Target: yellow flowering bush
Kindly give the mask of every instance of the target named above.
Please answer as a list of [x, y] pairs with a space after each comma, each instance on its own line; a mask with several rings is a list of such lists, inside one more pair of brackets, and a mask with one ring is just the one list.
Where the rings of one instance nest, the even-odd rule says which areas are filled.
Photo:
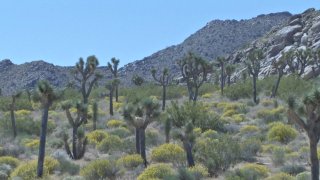
[[124, 167], [128, 169], [133, 169], [137, 167], [138, 166], [143, 164], [143, 160], [141, 156], [142, 155], [137, 154], [134, 154], [130, 155], [126, 155], [117, 160], [117, 164]]
[[104, 179], [108, 178], [111, 179], [115, 179], [118, 174], [120, 174], [120, 170], [116, 165], [116, 164], [106, 159], [99, 159], [91, 162], [80, 170], [80, 175], [84, 177], [86, 179], [94, 180], [95, 179]]
[[297, 179], [289, 174], [281, 172], [282, 173], [279, 173], [275, 174], [270, 177], [269, 177], [265, 180], [295, 180]]
[[107, 127], [111, 128], [115, 128], [124, 126], [127, 124], [123, 121], [121, 120], [117, 120], [114, 119], [107, 121]]
[[35, 149], [39, 147], [40, 143], [39, 139], [28, 139], [24, 141], [24, 146], [29, 147], [27, 148]]
[[[36, 179], [37, 177], [37, 160], [31, 160], [20, 165], [11, 173], [11, 177], [20, 177], [23, 179], [27, 180]], [[59, 167], [59, 163], [57, 160], [50, 157], [46, 157], [44, 162], [43, 177], [45, 177], [54, 172], [54, 170], [58, 168]]]
[[175, 174], [172, 168], [169, 164], [160, 163], [158, 164], [153, 164], [146, 169], [138, 176], [137, 180], [147, 180], [162, 179], [166, 176]]
[[100, 143], [102, 140], [108, 136], [110, 135], [106, 132], [102, 130], [96, 130], [94, 131], [93, 131], [89, 133], [86, 135], [88, 139], [89, 143], [96, 145]]
[[262, 99], [261, 102], [262, 105], [265, 106], [269, 106], [274, 104], [274, 101], [270, 99]]
[[183, 149], [178, 145], [169, 143], [170, 144], [164, 144], [160, 146], [153, 149], [151, 153], [151, 158], [153, 161], [160, 162], [168, 162], [177, 163], [181, 163], [185, 161], [185, 154]]
[[268, 140], [273, 141], [277, 141], [283, 143], [287, 143], [291, 141], [297, 137], [297, 131], [289, 125], [286, 125], [282, 123], [278, 122], [279, 123], [274, 123], [271, 125], [267, 135]]
[[20, 160], [16, 158], [9, 156], [1, 156], [0, 159], [0, 165], [2, 164], [6, 164], [11, 166], [13, 168], [17, 167], [19, 164]]
[[203, 98], [209, 99], [207, 98], [212, 98], [213, 96], [213, 94], [211, 93], [206, 93], [201, 96]]
[[119, 102], [113, 102], [113, 104], [114, 110], [118, 111], [123, 107], [123, 103]]
[[192, 173], [196, 178], [197, 176], [197, 179], [202, 179], [209, 176], [208, 169], [208, 168], [203, 165], [199, 164], [194, 165], [196, 166], [190, 167], [189, 166], [188, 171]]
[[244, 114], [236, 114], [231, 117], [234, 122], [239, 123], [243, 122], [247, 119], [246, 118]]
[[248, 133], [252, 133], [257, 132], [259, 131], [259, 127], [258, 127], [254, 125], [247, 125], [243, 126], [240, 130], [240, 133], [244, 134]]
[[31, 111], [25, 110], [19, 110], [15, 112], [15, 114], [17, 117], [21, 117], [30, 116], [31, 115]]
[[282, 119], [282, 115], [285, 111], [285, 108], [282, 106], [277, 107], [279, 108], [269, 109], [263, 109], [257, 112], [257, 117], [262, 119], [266, 121], [267, 123], [280, 120]]
[[247, 163], [249, 164], [245, 164], [242, 168], [241, 166], [240, 171], [245, 172], [251, 171], [256, 173], [259, 177], [267, 177], [269, 172], [271, 171], [266, 166], [252, 163]]

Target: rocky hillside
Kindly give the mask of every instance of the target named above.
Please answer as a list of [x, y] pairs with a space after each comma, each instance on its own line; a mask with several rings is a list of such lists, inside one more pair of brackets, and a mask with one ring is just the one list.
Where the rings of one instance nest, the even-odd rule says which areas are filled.
[[213, 20], [201, 29], [193, 34], [180, 44], [161, 50], [141, 60], [125, 65], [122, 70], [123, 76], [130, 76], [133, 74], [138, 74], [151, 79], [150, 70], [153, 67], [167, 67], [176, 74], [180, 71], [175, 62], [186, 54], [189, 50], [203, 57], [208, 60], [212, 60], [219, 56], [225, 56], [247, 45], [253, 41], [263, 36], [273, 28], [287, 23], [292, 14], [285, 12], [277, 13], [265, 15], [260, 15], [254, 18], [247, 20], [242, 20], [238, 21], [234, 20], [228, 20], [224, 21], [218, 20]]
[[[281, 13], [278, 13], [263, 15], [247, 20], [235, 21], [237, 20], [225, 20], [227, 21], [215, 20], [210, 22], [200, 30], [193, 34], [180, 44], [166, 48], [153, 54], [150, 56], [126, 65], [120, 69], [120, 77], [125, 84], [129, 84], [132, 74], [137, 74], [141, 75], [147, 79], [151, 78], [150, 68], [155, 67], [168, 67], [174, 74], [179, 74], [179, 69], [176, 65], [176, 60], [182, 57], [186, 52], [191, 51], [200, 55], [209, 60], [213, 60], [218, 56], [227, 55], [249, 44], [253, 41], [263, 36], [273, 28], [286, 24], [292, 15], [286, 11]], [[70, 73], [71, 67], [65, 67], [57, 66], [41, 61], [34, 61], [30, 63], [26, 63], [21, 65], [15, 65], [9, 60], [4, 60], [0, 62], [0, 82], [2, 91], [5, 96], [17, 90], [29, 88], [33, 88], [39, 79], [48, 79], [55, 87], [63, 87], [74, 80]], [[105, 80], [110, 76], [104, 66], [98, 69], [104, 76]]]
[[[261, 78], [262, 77], [275, 73], [271, 63], [278, 61], [282, 55], [282, 52], [286, 52], [290, 50], [294, 51], [304, 49], [310, 49], [313, 51], [320, 49], [320, 12], [312, 8], [307, 10], [301, 14], [293, 15], [287, 23], [279, 27], [274, 29], [265, 35], [265, 36], [254, 41], [247, 47], [236, 51], [229, 56], [229, 60], [233, 63], [242, 63], [245, 59], [245, 55], [253, 49], [257, 48], [262, 49], [265, 54], [265, 58], [262, 62], [263, 69], [260, 74]], [[307, 79], [320, 73], [320, 70], [316, 68], [317, 70], [313, 72], [311, 67], [315, 65], [309, 64], [306, 68], [306, 70], [303, 76]], [[239, 75], [241, 71], [245, 70], [245, 68], [240, 68], [237, 74], [235, 74], [234, 78], [240, 77]]]

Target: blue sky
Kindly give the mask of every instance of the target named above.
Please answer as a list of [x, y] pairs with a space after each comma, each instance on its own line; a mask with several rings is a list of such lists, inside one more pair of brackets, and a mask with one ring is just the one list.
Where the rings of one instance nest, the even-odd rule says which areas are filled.
[[0, 59], [7, 58], [18, 64], [35, 60], [43, 60], [58, 65], [74, 65], [79, 58], [91, 55], [97, 55], [101, 65], [105, 66], [112, 56], [120, 59], [122, 65], [138, 60], [166, 47], [180, 43], [190, 35], [202, 27], [208, 22], [215, 19], [247, 19], [262, 14], [284, 11], [288, 11], [292, 13], [300, 13], [311, 7], [320, 9], [320, 3], [316, 0], [190, 0], [30, 0], [26, 1], [2, 0], [0, 4]]

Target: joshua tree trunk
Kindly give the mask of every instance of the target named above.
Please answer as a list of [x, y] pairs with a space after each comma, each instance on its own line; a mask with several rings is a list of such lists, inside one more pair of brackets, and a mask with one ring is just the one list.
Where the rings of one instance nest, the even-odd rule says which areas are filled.
[[311, 168], [312, 176], [312, 180], [319, 180], [319, 161], [317, 153], [317, 143], [318, 141], [315, 134], [313, 133], [309, 133], [309, 137], [310, 149], [310, 154]]
[[77, 146], [77, 139], [78, 139], [77, 135], [78, 127], [76, 126], [73, 127], [72, 142], [72, 150], [74, 159], [77, 159], [78, 155]]
[[257, 97], [256, 81], [256, 79], [258, 77], [254, 76], [253, 76], [253, 99], [256, 104], [258, 104]]
[[282, 73], [279, 73], [278, 78], [276, 82], [276, 84], [274, 88], [272, 93], [271, 98], [274, 98], [276, 96], [280, 82], [283, 75]]
[[99, 104], [95, 103], [93, 105], [93, 130], [96, 130], [96, 126], [98, 118], [98, 105]]
[[221, 94], [224, 95], [224, 64], [221, 64]]
[[17, 135], [16, 125], [16, 121], [14, 112], [14, 108], [12, 107], [10, 110], [11, 119], [13, 134], [14, 139]]
[[37, 175], [38, 177], [42, 177], [43, 173], [43, 169], [45, 154], [46, 135], [47, 129], [48, 113], [49, 109], [49, 105], [45, 105], [43, 109], [43, 112], [41, 125], [40, 138], [39, 153], [38, 162]]
[[109, 102], [110, 110], [110, 114], [112, 117], [114, 113], [113, 112], [113, 92], [111, 89], [109, 96]]
[[138, 130], [140, 131], [140, 139], [141, 137], [140, 141], [141, 157], [143, 158], [145, 167], [147, 167], [146, 151], [145, 138], [145, 129], [141, 128], [143, 129]]
[[118, 102], [118, 85], [116, 85], [115, 90], [116, 102]]
[[231, 84], [231, 76], [228, 76], [227, 81], [228, 86], [232, 85]]
[[191, 143], [185, 140], [185, 142], [183, 142], [185, 151], [186, 153], [188, 165], [189, 167], [193, 167], [195, 165], [192, 153], [192, 147]]
[[136, 128], [136, 133], [135, 131], [136, 137], [136, 150], [137, 154], [140, 154], [141, 153], [140, 148], [140, 133], [139, 128]]
[[162, 102], [162, 111], [166, 110], [165, 109], [166, 103], [166, 87], [167, 86], [163, 85], [163, 89]]

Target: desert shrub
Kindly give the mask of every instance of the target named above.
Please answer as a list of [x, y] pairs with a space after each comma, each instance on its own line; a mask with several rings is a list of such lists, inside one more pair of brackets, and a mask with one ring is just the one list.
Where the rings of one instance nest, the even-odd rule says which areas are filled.
[[136, 153], [135, 145], [135, 141], [134, 137], [130, 136], [132, 137], [129, 137], [123, 140], [123, 151], [126, 153], [131, 154]]
[[245, 140], [240, 144], [241, 154], [241, 158], [246, 161], [253, 161], [255, 160], [254, 156], [256, 156], [259, 151], [261, 151], [262, 148], [261, 141], [257, 139], [253, 138], [250, 138]]
[[261, 102], [262, 105], [266, 107], [269, 106], [273, 105], [274, 103], [275, 102], [271, 99], [262, 99]]
[[97, 149], [102, 152], [107, 153], [111, 151], [115, 151], [120, 149], [122, 148], [123, 140], [119, 138], [121, 137], [119, 137], [114, 135], [109, 135], [107, 136], [98, 144]]
[[0, 179], [3, 180], [7, 180], [13, 168], [9, 165], [7, 164], [0, 164]]
[[62, 180], [85, 180], [85, 178], [81, 176], [69, 176], [67, 177], [66, 177]]
[[146, 145], [149, 146], [158, 145], [160, 142], [160, 135], [158, 131], [159, 130], [153, 129], [147, 129], [145, 135], [146, 133]]
[[257, 176], [261, 178], [262, 177], [267, 177], [270, 170], [265, 166], [264, 165], [260, 165], [251, 163], [247, 164], [244, 165], [244, 166], [240, 168], [240, 171], [244, 172], [248, 172], [251, 171], [255, 173], [253, 174], [257, 174]]
[[203, 132], [201, 136], [204, 138], [217, 138], [218, 136], [218, 132], [214, 130], [210, 129], [208, 130], [207, 130], [204, 132]]
[[298, 174], [297, 173], [296, 180], [310, 180], [311, 178], [311, 173], [309, 172], [302, 172]]
[[59, 170], [63, 173], [67, 173], [71, 175], [75, 175], [79, 173], [80, 167], [80, 166], [62, 157], [60, 157], [56, 160], [58, 160], [60, 165], [59, 168]]
[[24, 146], [34, 150], [38, 148], [40, 143], [39, 139], [26, 139], [26, 141], [25, 139], [23, 143], [24, 145]]
[[158, 163], [160, 164], [153, 164], [146, 169], [139, 175], [137, 179], [140, 180], [160, 179], [162, 179], [167, 176], [169, 175], [173, 175], [174, 173], [171, 166], [168, 164]]
[[[41, 125], [40, 120], [33, 120], [33, 119], [29, 117], [21, 118], [17, 117], [16, 120], [17, 131], [20, 132], [26, 133], [32, 135], [40, 135], [40, 131], [41, 127], [40, 127]], [[56, 125], [54, 121], [50, 120], [48, 120], [47, 129], [47, 133], [51, 133], [56, 127]]]
[[93, 131], [89, 133], [86, 134], [88, 135], [86, 135], [88, 139], [89, 143], [96, 145], [100, 143], [102, 140], [108, 136], [110, 135], [106, 132], [102, 130], [96, 130], [94, 131]]
[[266, 180], [294, 180], [296, 179], [292, 176], [288, 174], [284, 173], [278, 173], [276, 174], [275, 174], [267, 178]]
[[257, 112], [257, 117], [263, 119], [266, 123], [275, 122], [273, 121], [278, 121], [282, 120], [282, 116], [285, 111], [285, 108], [281, 106], [278, 107], [274, 109], [263, 109]]
[[117, 164], [120, 166], [122, 166], [128, 169], [133, 169], [143, 164], [143, 160], [141, 156], [142, 155], [137, 154], [134, 154], [130, 155], [126, 155], [122, 157], [117, 160]]
[[0, 158], [0, 164], [6, 164], [11, 166], [11, 168], [16, 168], [19, 164], [20, 160], [16, 158], [9, 156], [3, 156], [1, 157]]
[[[18, 166], [11, 174], [11, 177], [20, 177], [23, 179], [36, 179], [37, 177], [37, 160], [32, 160]], [[53, 173], [55, 169], [59, 168], [59, 163], [57, 160], [50, 157], [46, 157], [44, 162], [43, 177], [45, 177]]]
[[234, 122], [239, 123], [243, 122], [247, 119], [246, 118], [244, 114], [236, 114], [231, 117]]
[[106, 159], [100, 159], [91, 162], [80, 170], [80, 175], [84, 177], [89, 180], [94, 179], [104, 179], [108, 178], [111, 179], [115, 179], [116, 177], [121, 175], [121, 169], [113, 162]]
[[125, 126], [127, 124], [123, 121], [121, 120], [117, 120], [114, 119], [107, 121], [107, 127], [112, 128], [116, 128]]
[[240, 130], [240, 132], [241, 134], [254, 133], [259, 131], [259, 128], [257, 126], [253, 125], [245, 125], [247, 126], [243, 126]]
[[199, 164], [194, 165], [196, 166], [190, 167], [189, 166], [188, 170], [195, 178], [196, 179], [202, 179], [209, 176], [208, 169], [208, 168], [203, 165]]
[[160, 146], [153, 149], [151, 153], [151, 159], [156, 162], [168, 162], [177, 163], [179, 164], [184, 162], [185, 160], [185, 154], [183, 148], [182, 149], [179, 145], [173, 144], [164, 144]]
[[228, 172], [226, 176], [226, 180], [258, 180], [263, 179], [268, 176], [269, 169], [266, 167], [262, 165], [252, 164], [247, 164], [242, 167], [242, 168], [234, 170], [235, 171]]
[[196, 142], [195, 149], [195, 159], [199, 162], [203, 164], [208, 168], [208, 172], [212, 175], [224, 169], [226, 169], [237, 162], [240, 158], [240, 147], [238, 142], [230, 137], [231, 136], [222, 136], [217, 139], [211, 139], [209, 138], [201, 139]]
[[281, 171], [288, 174], [292, 175], [296, 175], [302, 172], [306, 171], [305, 167], [301, 165], [293, 164], [289, 164], [291, 165], [286, 165], [281, 168]]
[[121, 137], [119, 138], [124, 138], [129, 136], [131, 134], [130, 130], [124, 127], [118, 127], [120, 128], [116, 128], [109, 132], [111, 135], [115, 135]]
[[244, 83], [237, 83], [232, 85], [225, 88], [224, 93], [225, 96], [232, 100], [238, 100], [244, 98], [250, 98], [252, 94], [252, 85], [251, 81], [247, 81]]
[[277, 147], [273, 149], [272, 152], [272, 157], [271, 157], [273, 164], [277, 166], [278, 165], [283, 165], [285, 161], [285, 149], [281, 147]]
[[213, 97], [213, 94], [211, 93], [206, 93], [204, 94], [200, 97], [207, 99], [208, 99]]
[[291, 127], [290, 125], [286, 125], [282, 123], [278, 122], [280, 123], [275, 123], [272, 125], [271, 125], [267, 135], [268, 139], [268, 140], [273, 141], [277, 141], [283, 143], [287, 143], [291, 141], [296, 138], [297, 134], [298, 134], [296, 130]]

